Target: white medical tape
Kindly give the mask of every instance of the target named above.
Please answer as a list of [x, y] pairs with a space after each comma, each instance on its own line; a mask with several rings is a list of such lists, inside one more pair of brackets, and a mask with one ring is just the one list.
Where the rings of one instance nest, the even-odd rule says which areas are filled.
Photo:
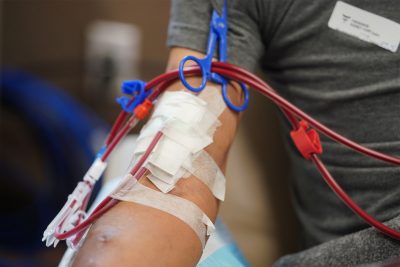
[[[225, 105], [218, 89], [209, 85], [198, 97], [188, 93], [180, 91], [176, 92], [166, 92], [161, 98], [155, 106], [155, 110], [151, 118], [148, 122], [142, 129], [137, 141], [139, 141], [135, 149], [135, 154], [143, 153], [150, 143], [154, 135], [159, 131], [164, 130], [168, 136], [170, 127], [168, 128], [165, 127], [170, 120], [179, 120], [184, 123], [178, 126], [190, 129], [190, 127], [199, 128], [199, 127], [195, 125], [199, 120], [187, 115], [192, 114], [193, 109], [186, 110], [182, 102], [197, 103], [200, 105], [207, 104], [208, 113], [207, 112], [208, 124], [212, 124], [211, 130], [209, 125], [203, 125], [206, 129], [208, 136], [212, 137], [215, 130], [220, 124], [218, 117], [223, 111], [225, 109]], [[182, 114], [186, 117], [191, 117], [191, 120], [187, 121], [187, 119], [183, 118], [179, 115]], [[201, 115], [204, 117], [205, 109], [204, 114], [197, 114], [198, 118]], [[203, 101], [199, 101], [200, 98]], [[175, 129], [177, 124], [175, 123]]]
[[117, 192], [110, 195], [115, 199], [132, 202], [140, 204], [154, 208], [170, 214], [176, 217], [187, 224], [197, 235], [204, 249], [206, 241], [206, 236], [210, 235], [215, 228], [213, 223], [211, 221], [197, 205], [190, 201], [174, 195], [162, 193], [149, 188], [139, 183], [135, 183], [131, 188], [123, 188]]
[[182, 145], [193, 153], [196, 153], [213, 142], [213, 137], [206, 132], [201, 132], [193, 127], [182, 122], [178, 121], [170, 121], [162, 130], [165, 136], [166, 136]]
[[219, 117], [225, 109], [226, 105], [223, 99], [220, 88], [215, 86], [207, 86], [198, 96], [198, 97], [206, 102], [208, 110], [214, 114], [215, 116]]
[[191, 151], [187, 148], [181, 144], [176, 141], [171, 139], [164, 137], [159, 143], [149, 158], [149, 165], [154, 166], [173, 176], [177, 173], [179, 169], [182, 165], [185, 160], [191, 155]]
[[[154, 113], [152, 114], [152, 118], [162, 118], [166, 121], [171, 120], [177, 120], [182, 122], [184, 126], [191, 127], [197, 131], [195, 132], [203, 132], [207, 133], [210, 127], [216, 123], [221, 112], [219, 111], [221, 108], [217, 109], [214, 107], [210, 111], [208, 103], [199, 96], [199, 97], [184, 91], [180, 91], [176, 92], [167, 92], [164, 94], [156, 105]], [[209, 93], [205, 95], [208, 97]], [[215, 91], [215, 89], [209, 89]], [[143, 135], [146, 135], [144, 131]], [[213, 106], [215, 102], [213, 101]]]
[[161, 172], [163, 171], [150, 165], [151, 170], [149, 171], [152, 173], [147, 176], [152, 183], [157, 186], [158, 189], [163, 192], [166, 193], [173, 189], [177, 181], [181, 178], [187, 178], [192, 175], [196, 177], [206, 185], [217, 199], [223, 201], [225, 197], [225, 186], [226, 180], [223, 173], [215, 162], [209, 154], [204, 151], [200, 151], [196, 156], [195, 160], [192, 162], [190, 167], [182, 167], [177, 175], [170, 177], [170, 181], [165, 181], [165, 177], [169, 175]]
[[206, 151], [201, 151], [197, 157], [193, 162], [192, 169], [188, 170], [188, 174], [190, 174], [196, 177], [209, 187], [210, 190], [217, 199], [223, 201], [225, 197], [226, 180], [224, 175], [218, 166], [210, 155]]
[[[136, 153], [143, 153], [146, 149], [152, 138], [157, 132], [162, 130], [166, 124], [166, 120], [173, 118], [180, 118], [175, 114], [188, 114], [191, 110], [187, 111], [182, 108], [177, 113], [178, 106], [182, 107], [179, 101], [187, 101], [193, 103], [198, 103], [202, 106], [206, 101], [207, 105], [207, 109], [213, 114], [215, 118], [219, 117], [226, 107], [223, 100], [219, 89], [214, 86], [207, 86], [206, 89], [201, 92], [198, 97], [182, 91], [174, 92], [167, 92], [160, 98], [155, 106], [155, 110], [150, 119], [143, 127], [137, 140], [138, 144], [135, 150]], [[215, 128], [221, 125], [221, 124], [217, 119], [213, 125]], [[143, 146], [140, 146], [140, 141], [144, 139], [148, 142], [143, 142]], [[172, 111], [164, 107], [172, 107]], [[163, 104], [171, 100], [173, 104], [169, 103]], [[203, 100], [205, 102], [198, 102], [199, 99]], [[210, 136], [214, 135], [209, 133]], [[197, 120], [191, 120], [192, 122]]]
[[[151, 118], [141, 132], [134, 151], [135, 163], [138, 161], [152, 141], [156, 133], [160, 131], [163, 132], [163, 136], [151, 153], [144, 165], [150, 172], [149, 178], [156, 186], [161, 191], [166, 193], [173, 189], [177, 181], [184, 176], [187, 177], [192, 173], [193, 163], [201, 153], [203, 149], [213, 142], [213, 135], [215, 131], [221, 124], [218, 119], [219, 115], [225, 110], [225, 104], [218, 88], [212, 87], [208, 87], [198, 96], [183, 91], [173, 92], [166, 92], [160, 99]], [[198, 178], [206, 184], [218, 199], [224, 199], [225, 188], [223, 191], [220, 187], [225, 184], [225, 180], [220, 170], [213, 160], [205, 160], [203, 155], [202, 165], [206, 163], [211, 166], [204, 166], [204, 171], [200, 173], [198, 165], [195, 168], [199, 174]]]
[[165, 92], [157, 103], [152, 116], [153, 117], [175, 118], [189, 124], [198, 123], [203, 119], [204, 114], [208, 111], [206, 102], [200, 98], [192, 94], [185, 91], [175, 91], [173, 92]]
[[102, 161], [100, 158], [97, 158], [92, 164], [91, 166], [84, 176], [83, 180], [88, 182], [92, 185], [98, 180], [103, 173], [106, 167], [107, 167], [107, 163]]

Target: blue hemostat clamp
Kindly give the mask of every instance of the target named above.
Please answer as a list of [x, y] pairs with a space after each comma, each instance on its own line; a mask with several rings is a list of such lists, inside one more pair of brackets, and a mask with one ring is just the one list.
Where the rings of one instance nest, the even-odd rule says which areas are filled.
[[[185, 57], [180, 61], [179, 70], [179, 76], [182, 84], [189, 90], [196, 93], [200, 92], [205, 88], [208, 81], [212, 81], [221, 84], [222, 88], [222, 96], [227, 106], [231, 109], [237, 112], [242, 112], [248, 107], [249, 101], [249, 94], [248, 89], [245, 84], [241, 83], [240, 86], [244, 96], [244, 102], [239, 106], [234, 105], [229, 98], [227, 91], [229, 81], [222, 76], [211, 71], [212, 61], [215, 51], [218, 45], [218, 54], [220, 62], [227, 62], [227, 42], [228, 22], [227, 0], [224, 0], [224, 4], [220, 14], [217, 10], [213, 10], [210, 25], [209, 37], [208, 38], [207, 53], [204, 58], [200, 58], [190, 55]], [[200, 67], [202, 80], [201, 85], [197, 87], [190, 85], [185, 76], [184, 71], [185, 64], [190, 61], [191, 61]]]
[[[145, 91], [145, 87], [146, 83], [144, 81], [140, 80], [134, 80], [130, 81], [124, 81], [121, 86], [121, 92], [127, 95], [129, 95], [132, 97], [125, 96], [119, 97], [115, 100], [119, 103], [124, 111], [129, 113], [133, 113], [134, 109], [146, 99], [151, 92], [152, 90]], [[133, 99], [131, 98], [134, 97]]]

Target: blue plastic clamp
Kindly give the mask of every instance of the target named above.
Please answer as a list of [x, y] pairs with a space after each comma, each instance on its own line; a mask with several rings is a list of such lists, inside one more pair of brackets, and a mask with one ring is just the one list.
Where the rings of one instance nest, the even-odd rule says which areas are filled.
[[[145, 100], [152, 91], [153, 90], [145, 90], [146, 83], [144, 81], [140, 80], [132, 80], [128, 81], [124, 81], [121, 86], [121, 89], [122, 93], [126, 94], [131, 96], [131, 97], [125, 96], [119, 97], [115, 100], [119, 103], [124, 111], [129, 113], [133, 113], [134, 109]], [[132, 97], [135, 97], [134, 98], [132, 102], [131, 102]]]

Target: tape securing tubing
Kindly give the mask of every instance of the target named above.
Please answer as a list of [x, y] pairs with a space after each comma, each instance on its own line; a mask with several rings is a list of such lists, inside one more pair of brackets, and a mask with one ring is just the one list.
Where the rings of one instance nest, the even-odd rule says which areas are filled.
[[138, 182], [126, 189], [123, 188], [117, 192], [112, 194], [112, 197], [116, 199], [125, 201], [132, 202], [154, 208], [170, 214], [176, 217], [188, 225], [195, 233], [198, 237], [204, 249], [206, 241], [206, 237], [212, 233], [215, 229], [214, 225], [204, 212], [196, 205], [192, 202], [183, 198], [177, 196], [156, 191], [145, 186]]

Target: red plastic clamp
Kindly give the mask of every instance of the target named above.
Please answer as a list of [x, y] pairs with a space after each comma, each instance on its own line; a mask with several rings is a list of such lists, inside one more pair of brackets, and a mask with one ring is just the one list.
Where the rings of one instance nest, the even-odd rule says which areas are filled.
[[141, 120], [142, 119], [146, 117], [149, 113], [153, 105], [151, 101], [147, 99], [145, 100], [144, 100], [142, 104], [139, 105], [135, 108], [134, 113], [136, 117], [137, 118]]
[[319, 135], [317, 131], [309, 127], [308, 123], [303, 120], [299, 122], [299, 127], [297, 130], [293, 130], [290, 134], [294, 143], [301, 154], [305, 159], [309, 160], [313, 154], [321, 154], [323, 150], [321, 144]]

